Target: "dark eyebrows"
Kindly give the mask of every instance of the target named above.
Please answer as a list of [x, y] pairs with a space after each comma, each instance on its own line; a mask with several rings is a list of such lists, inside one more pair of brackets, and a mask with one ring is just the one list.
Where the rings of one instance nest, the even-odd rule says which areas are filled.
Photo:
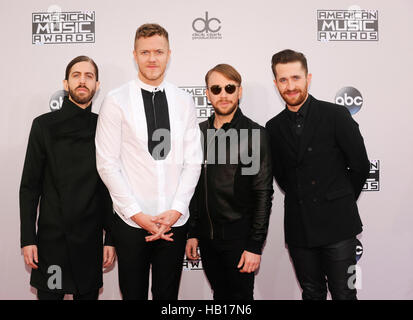
[[[88, 76], [93, 75], [91, 76], [95, 77], [95, 73], [93, 72], [86, 72], [84, 73]], [[74, 71], [70, 73], [70, 75], [79, 74], [81, 74], [81, 72], [79, 71]]]

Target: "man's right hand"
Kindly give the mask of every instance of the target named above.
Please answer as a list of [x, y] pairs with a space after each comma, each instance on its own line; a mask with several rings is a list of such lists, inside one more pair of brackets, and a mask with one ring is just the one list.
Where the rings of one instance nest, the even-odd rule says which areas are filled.
[[186, 254], [187, 258], [192, 260], [196, 260], [200, 258], [197, 252], [198, 243], [198, 239], [194, 238], [191, 238], [187, 240], [186, 249]]
[[38, 250], [36, 245], [29, 245], [23, 247], [23, 254], [25, 262], [28, 266], [34, 269], [38, 269], [38, 266], [34, 263], [38, 263]]
[[131, 217], [131, 220], [147, 231], [152, 234], [156, 234], [158, 232], [159, 228], [156, 223], [155, 223], [150, 219], [153, 217], [148, 215], [141, 212], [137, 214], [136, 214]]
[[164, 234], [171, 230], [171, 228], [166, 228], [165, 226], [161, 225], [160, 224], [153, 221], [153, 217], [142, 212], [140, 212], [131, 217], [132, 221], [134, 222], [142, 228], [149, 232], [151, 234], [157, 234], [161, 231], [163, 235]]

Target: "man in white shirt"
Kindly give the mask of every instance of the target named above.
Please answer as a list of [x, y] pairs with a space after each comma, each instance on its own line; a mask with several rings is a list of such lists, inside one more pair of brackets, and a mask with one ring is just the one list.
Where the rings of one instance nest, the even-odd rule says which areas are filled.
[[164, 28], [156, 24], [144, 24], [137, 29], [133, 54], [139, 70], [137, 78], [110, 92], [104, 100], [100, 112], [96, 135], [97, 168], [112, 197], [114, 209], [118, 216], [113, 226], [113, 235], [119, 263], [119, 284], [124, 299], [136, 299], [143, 300], [148, 298], [149, 269], [152, 265], [152, 294], [154, 300], [173, 300], [177, 299], [186, 241], [186, 223], [189, 217], [188, 207], [200, 174], [202, 155], [199, 127], [196, 118], [193, 100], [187, 93], [164, 80], [165, 71], [170, 57], [168, 34]]

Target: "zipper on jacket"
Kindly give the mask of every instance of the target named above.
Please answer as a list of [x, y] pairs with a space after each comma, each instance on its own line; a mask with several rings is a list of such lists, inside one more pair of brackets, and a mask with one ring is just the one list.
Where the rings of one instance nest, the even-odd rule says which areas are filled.
[[206, 208], [207, 214], [210, 224], [210, 238], [212, 241], [213, 237], [213, 227], [212, 222], [209, 211], [208, 202], [208, 197], [207, 186], [208, 188], [207, 179], [207, 161], [205, 158], [204, 165], [204, 170], [205, 190], [205, 194]]
[[[204, 159], [204, 170], [205, 192], [206, 208], [207, 214], [210, 224], [210, 239], [213, 240], [213, 226], [212, 221], [209, 210], [208, 201], [208, 193], [207, 174], [208, 154], [209, 146], [211, 142], [215, 137], [218, 131], [219, 130], [216, 130], [213, 137], [211, 139], [208, 143], [207, 145], [206, 152], [206, 159]], [[210, 128], [208, 122], [208, 129]]]
[[152, 103], [154, 115], [155, 129], [155, 130], [158, 129], [157, 122], [156, 114], [155, 105], [155, 95], [156, 91], [153, 91], [152, 94]]

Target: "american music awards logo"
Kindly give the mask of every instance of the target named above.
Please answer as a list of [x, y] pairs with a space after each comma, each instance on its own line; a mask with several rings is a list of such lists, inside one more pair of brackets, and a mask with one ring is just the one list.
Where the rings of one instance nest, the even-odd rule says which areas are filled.
[[192, 260], [188, 259], [186, 255], [185, 255], [183, 263], [183, 270], [187, 271], [196, 270], [203, 270], [202, 262], [200, 254], [199, 247], [197, 248], [197, 252], [200, 258], [196, 260]]
[[47, 12], [38, 12], [32, 13], [32, 44], [61, 44], [84, 43], [95, 43], [95, 11], [73, 11], [63, 12], [61, 8], [57, 5], [53, 5], [48, 8]]
[[204, 17], [199, 17], [193, 20], [192, 24], [192, 28], [194, 32], [192, 34], [192, 40], [222, 40], [222, 34], [220, 33], [221, 29], [221, 20], [215, 17], [210, 17], [208, 11], [206, 11]]
[[212, 106], [209, 102], [206, 95], [206, 87], [204, 86], [181, 86], [179, 87], [188, 93], [193, 97], [196, 109], [196, 113], [198, 120], [202, 121], [207, 119], [208, 118], [212, 115], [214, 111]]
[[317, 10], [317, 41], [379, 41], [378, 18], [378, 10], [364, 10], [357, 6], [353, 6], [345, 10]]

